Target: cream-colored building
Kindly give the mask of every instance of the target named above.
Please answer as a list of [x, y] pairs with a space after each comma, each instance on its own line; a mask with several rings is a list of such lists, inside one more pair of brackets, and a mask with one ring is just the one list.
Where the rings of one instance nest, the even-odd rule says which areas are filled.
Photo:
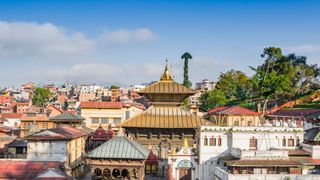
[[220, 107], [209, 110], [208, 113], [209, 118], [213, 125], [220, 126], [257, 126], [261, 125], [260, 121], [260, 117], [259, 113], [253, 111], [242, 107], [240, 106], [232, 106], [230, 107]]
[[121, 102], [82, 102], [80, 106], [81, 110], [81, 116], [86, 119], [84, 120], [86, 126], [92, 129], [97, 129], [100, 125], [104, 128], [106, 129], [110, 126], [114, 128], [117, 130], [116, 128], [119, 124], [132, 117], [144, 111], [141, 107], [138, 107], [127, 104], [125, 104]]

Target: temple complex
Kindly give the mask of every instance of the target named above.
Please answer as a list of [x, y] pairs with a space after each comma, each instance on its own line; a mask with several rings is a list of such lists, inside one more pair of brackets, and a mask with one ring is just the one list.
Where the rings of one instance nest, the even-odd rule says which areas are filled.
[[168, 164], [167, 159], [172, 150], [182, 145], [185, 138], [191, 146], [196, 145], [196, 140], [197, 128], [202, 125], [206, 125], [207, 121], [181, 107], [182, 102], [189, 96], [195, 93], [195, 91], [180, 84], [174, 81], [168, 68], [168, 64], [166, 64], [164, 72], [159, 81], [140, 90], [138, 93], [148, 98], [151, 103], [150, 107], [144, 112], [127, 120], [120, 125], [124, 128], [127, 136], [134, 139], [138, 142], [146, 147], [150, 147], [152, 151], [158, 158], [158, 175], [163, 176], [167, 176]]

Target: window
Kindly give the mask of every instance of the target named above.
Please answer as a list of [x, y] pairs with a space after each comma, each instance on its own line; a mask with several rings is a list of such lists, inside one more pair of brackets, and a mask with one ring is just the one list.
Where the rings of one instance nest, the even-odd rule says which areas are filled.
[[114, 124], [120, 124], [121, 122], [121, 118], [114, 118], [113, 120]]
[[289, 140], [288, 138], [288, 146], [290, 146], [290, 147], [294, 146], [294, 139], [290, 138]]
[[210, 140], [209, 145], [212, 146], [216, 146], [216, 138], [212, 138], [214, 137], [210, 138]]
[[249, 121], [248, 122], [248, 126], [253, 126], [253, 124], [251, 120]]
[[252, 150], [256, 150], [257, 148], [257, 139], [255, 139], [254, 137], [250, 139], [250, 148], [248, 149]]
[[234, 126], [239, 126], [239, 120], [235, 120], [234, 122]]
[[221, 146], [222, 144], [222, 140], [220, 136], [219, 135], [218, 142], [218, 146]]
[[208, 138], [206, 136], [204, 139], [204, 146], [208, 146]]
[[101, 118], [101, 124], [109, 124], [109, 119], [107, 118]]
[[16, 147], [16, 154], [23, 154], [23, 147]]
[[286, 145], [286, 141], [285, 137], [283, 137], [282, 144], [283, 147], [287, 146]]
[[296, 139], [296, 146], [299, 146], [300, 144], [300, 140], [298, 136]]
[[99, 124], [99, 118], [91, 118], [91, 123], [94, 124]]

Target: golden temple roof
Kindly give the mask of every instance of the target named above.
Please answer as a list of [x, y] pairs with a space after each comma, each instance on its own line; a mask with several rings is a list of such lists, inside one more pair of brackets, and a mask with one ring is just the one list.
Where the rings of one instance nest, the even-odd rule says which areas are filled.
[[126, 128], [126, 127], [143, 128], [198, 128], [199, 126], [207, 124], [207, 121], [203, 119], [198, 116], [191, 113], [181, 108], [177, 107], [150, 107], [150, 108], [141, 114], [138, 115], [120, 124], [122, 125], [119, 126]]
[[168, 68], [168, 63], [166, 63], [165, 69], [160, 79], [161, 80], [157, 82], [140, 90], [138, 93], [143, 94], [189, 94], [189, 95], [197, 93], [195, 91], [185, 86], [174, 81], [170, 72]]
[[172, 80], [170, 81], [165, 80], [167, 81], [160, 80], [160, 81], [151, 85], [146, 87], [146, 88], [140, 90], [138, 93], [143, 94], [164, 94], [168, 93], [173, 94], [195, 94], [195, 91], [180, 84]]

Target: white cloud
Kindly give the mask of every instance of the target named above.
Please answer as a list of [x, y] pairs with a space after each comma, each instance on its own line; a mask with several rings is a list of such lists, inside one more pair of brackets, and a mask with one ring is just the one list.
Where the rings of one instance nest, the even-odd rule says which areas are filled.
[[64, 28], [56, 26], [50, 23], [40, 24], [36, 23], [24, 22], [8, 22], [0, 21], [0, 57], [5, 57], [16, 58], [20, 57], [29, 58], [33, 58], [38, 57], [38, 58], [54, 56], [55, 57], [78, 56], [88, 52], [94, 48], [95, 42], [87, 38], [83, 34], [76, 32], [72, 32], [68, 33]]
[[106, 32], [101, 35], [101, 42], [104, 44], [126, 44], [134, 42], [151, 41], [155, 39], [155, 37], [154, 33], [150, 30], [146, 28], [141, 28], [143, 29], [137, 29], [131, 30], [123, 29], [112, 31]]
[[297, 46], [291, 46], [283, 47], [284, 50], [289, 52], [292, 53], [311, 53], [320, 52], [320, 46], [312, 45], [301, 45]]

